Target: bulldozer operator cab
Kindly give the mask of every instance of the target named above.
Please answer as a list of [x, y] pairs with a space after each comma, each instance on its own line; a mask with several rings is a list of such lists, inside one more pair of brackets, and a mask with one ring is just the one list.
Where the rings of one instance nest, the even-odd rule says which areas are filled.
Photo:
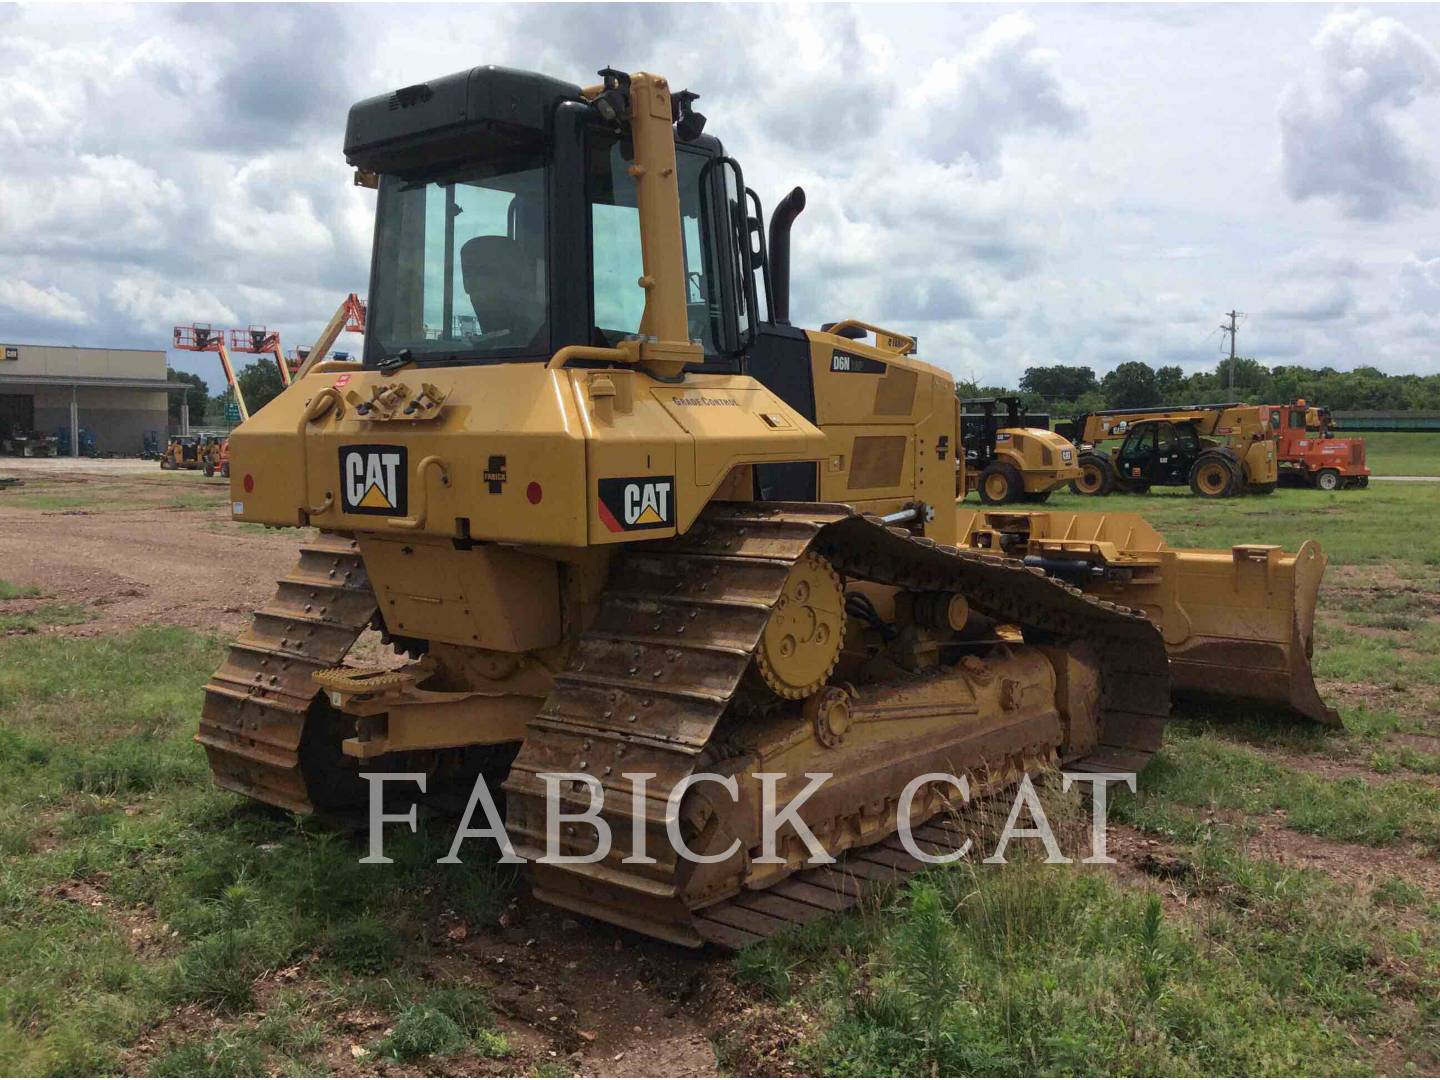
[[[601, 84], [586, 88], [547, 76], [487, 65], [361, 102], [350, 109], [345, 149], [358, 183], [378, 190], [363, 369], [367, 375], [398, 379], [412, 395], [418, 378], [449, 395], [479, 384], [457, 368], [541, 368], [495, 375], [486, 396], [554, 400], [553, 372], [600, 417], [616, 417], [613, 432], [580, 427], [557, 405], [544, 420], [512, 409], [487, 424], [496, 448], [475, 448], [514, 467], [523, 442], [535, 445], [544, 424], [563, 449], [585, 455], [572, 466], [552, 452], [530, 478], [548, 490], [543, 471], [600, 478], [612, 475], [671, 477], [681, 510], [672, 526], [681, 531], [723, 484], [726, 497], [803, 502], [829, 497], [870, 503], [882, 514], [909, 504], [943, 505], [954, 499], [958, 479], [953, 379], [914, 358], [914, 339], [849, 319], [810, 334], [789, 322], [789, 228], [805, 201], [798, 187], [779, 203], [769, 223], [739, 164], [709, 135], [688, 91], [671, 91], [659, 77], [604, 69]], [[583, 541], [572, 525], [545, 524], [521, 505], [528, 527], [486, 538], [570, 543]], [[636, 446], [642, 422], [677, 450], [646, 456]], [[317, 491], [308, 502], [347, 515], [358, 503], [332, 490], [330, 503]], [[603, 514], [591, 518], [585, 543], [618, 541]], [[337, 389], [339, 398], [380, 391], [369, 376]], [[434, 401], [402, 416], [431, 420], [443, 407]], [[350, 402], [367, 421], [394, 410]], [[716, 394], [680, 395], [662, 388], [682, 383]], [[437, 501], [459, 507], [454, 487]], [[416, 447], [412, 465], [436, 454]], [[567, 445], [581, 430], [588, 449]], [[489, 521], [520, 520], [509, 514], [486, 514]]]
[[[373, 368], [405, 358], [427, 366], [548, 360], [564, 345], [612, 348], [641, 333], [647, 293], [636, 284], [645, 277], [635, 147], [628, 131], [618, 130], [580, 98], [581, 89], [547, 77], [484, 67], [390, 96], [401, 103], [395, 110], [364, 101], [352, 111], [346, 145], [352, 159], [378, 174], [377, 223], [364, 365]], [[700, 135], [676, 148], [688, 339], [700, 343], [704, 359], [691, 369], [737, 371], [740, 266], [734, 256], [729, 209], [736, 206], [718, 140]], [[430, 112], [442, 97], [456, 111], [493, 109], [501, 115], [471, 125], [464, 140], [427, 126], [383, 138], [407, 116]]]

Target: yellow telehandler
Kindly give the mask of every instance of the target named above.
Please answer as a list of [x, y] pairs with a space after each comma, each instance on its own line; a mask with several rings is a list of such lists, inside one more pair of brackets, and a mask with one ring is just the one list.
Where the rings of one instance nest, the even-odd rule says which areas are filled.
[[[420, 772], [435, 781], [488, 769], [504, 779], [505, 827], [538, 898], [676, 943], [743, 945], [854, 902], [865, 883], [904, 877], [922, 864], [894, 838], [906, 808], [925, 843], [943, 841], [958, 775], [975, 798], [1011, 786], [1029, 769], [1138, 770], [1160, 745], [1175, 665], [1165, 646], [1180, 629], [1161, 595], [1162, 623], [1147, 615], [1148, 587], [1190, 589], [1193, 576], [1165, 576], [1174, 554], [1132, 534], [1087, 538], [1106, 558], [1081, 585], [1003, 537], [983, 551], [975, 522], [955, 501], [965, 490], [959, 407], [949, 373], [917, 358], [913, 337], [851, 318], [809, 331], [789, 321], [790, 229], [805, 200], [798, 188], [781, 200], [765, 232], [758, 198], [684, 92], [657, 75], [604, 69], [594, 86], [496, 67], [481, 67], [365, 100], [351, 108], [344, 149], [360, 183], [377, 189], [376, 234], [363, 360], [315, 362], [231, 435], [231, 504], [238, 520], [320, 530], [208, 684], [199, 735], [219, 785], [300, 814], [365, 806], [364, 772]], [[373, 626], [413, 660], [386, 666], [345, 662], [352, 643]], [[1251, 696], [1243, 672], [1198, 656], [1218, 694]], [[1253, 608], [1272, 581], [1243, 565], [1233, 592]], [[1054, 515], [1037, 515], [1030, 542], [1073, 539]], [[828, 777], [779, 824], [767, 810], [810, 790], [813, 776]], [[1309, 686], [1308, 662], [1292, 650], [1289, 676]], [[1228, 647], [1243, 655], [1255, 636], [1237, 625]], [[817, 867], [807, 837], [840, 860]], [[1324, 558], [1311, 548], [1305, 571], [1317, 577]]]
[[1069, 484], [1073, 493], [1105, 496], [1115, 491], [1143, 494], [1153, 486], [1189, 486], [1194, 493], [1207, 499], [1274, 492], [1278, 482], [1277, 444], [1269, 425], [1270, 408], [1233, 403], [1108, 410], [1085, 414], [1073, 421], [1073, 437], [1080, 450], [1080, 476]]

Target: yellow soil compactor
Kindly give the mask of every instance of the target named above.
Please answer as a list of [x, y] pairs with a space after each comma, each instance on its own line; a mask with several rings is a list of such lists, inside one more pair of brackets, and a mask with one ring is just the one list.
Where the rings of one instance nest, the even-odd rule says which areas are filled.
[[[1017, 502], [1046, 503], [1051, 493], [1081, 478], [1075, 446], [1049, 428], [1048, 417], [1039, 424], [1026, 415], [1018, 398], [962, 399], [961, 436], [964, 453], [963, 469], [967, 488], [978, 492], [982, 504], [997, 505]], [[1006, 411], [1003, 420], [999, 414], [1000, 408]]]
[[[678, 943], [741, 945], [854, 900], [859, 882], [895, 879], [920, 865], [894, 841], [901, 792], [925, 772], [964, 775], [976, 796], [1009, 786], [1029, 768], [1138, 769], [1159, 745], [1173, 677], [1223, 696], [1276, 698], [1310, 715], [1321, 713], [1306, 659], [1321, 553], [1255, 547], [1215, 554], [1172, 551], [1135, 517], [966, 511], [959, 409], [950, 374], [916, 358], [914, 338], [852, 319], [805, 331], [789, 323], [789, 232], [805, 198], [792, 190], [763, 230], [759, 200], [685, 93], [655, 75], [604, 70], [594, 86], [484, 66], [361, 102], [350, 111], [345, 150], [360, 183], [377, 189], [376, 238], [363, 362], [316, 362], [231, 435], [231, 495], [238, 520], [320, 530], [208, 684], [199, 737], [220, 786], [298, 813], [364, 806], [363, 770], [422, 772], [437, 780], [489, 768], [504, 776], [505, 824], [538, 898]], [[942, 842], [952, 786], [939, 780], [918, 786], [911, 811], [920, 840]], [[542, 856], [595, 852], [599, 826], [551, 821], [547, 792], [571, 815], [596, 807], [615, 844], [601, 861], [562, 864]], [[353, 641], [373, 626], [412, 661], [375, 668], [345, 662]], [[764, 850], [764, 805], [802, 794], [811, 773], [830, 775]], [[829, 870], [810, 865], [805, 829], [841, 860]], [[698, 771], [728, 778], [684, 788]], [[594, 777], [559, 787], [556, 772]]]

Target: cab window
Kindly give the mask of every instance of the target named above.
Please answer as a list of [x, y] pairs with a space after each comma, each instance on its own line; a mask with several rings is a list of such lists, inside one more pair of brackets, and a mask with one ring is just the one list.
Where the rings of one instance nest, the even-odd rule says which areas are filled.
[[1160, 456], [1168, 457], [1177, 449], [1177, 437], [1175, 427], [1167, 422], [1157, 426], [1157, 450]]
[[[628, 171], [634, 155], [628, 140], [610, 133], [591, 132], [587, 165], [587, 189], [589, 202], [593, 307], [592, 342], [609, 347], [638, 332], [645, 305], [645, 294], [637, 283], [644, 273], [635, 178]], [[718, 355], [722, 309], [716, 258], [711, 230], [702, 210], [706, 201], [701, 197], [706, 156], [677, 148], [677, 169], [685, 266], [685, 288], [690, 338], [701, 343], [707, 356]]]
[[466, 166], [439, 168], [427, 175], [382, 178], [378, 202], [376, 264], [367, 341], [367, 361], [408, 350], [421, 362], [456, 362], [545, 357], [550, 353], [546, 261], [546, 166], [532, 153], [520, 153]]
[[1132, 430], [1127, 437], [1122, 448], [1122, 455], [1127, 458], [1145, 455], [1153, 452], [1155, 444], [1156, 431], [1154, 426], [1148, 425]]

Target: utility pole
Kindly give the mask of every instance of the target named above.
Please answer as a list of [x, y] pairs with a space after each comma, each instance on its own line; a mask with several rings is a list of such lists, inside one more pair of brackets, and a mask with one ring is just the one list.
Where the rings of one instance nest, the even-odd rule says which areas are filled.
[[1233, 310], [1227, 313], [1229, 320], [1228, 324], [1221, 324], [1220, 329], [1229, 335], [1230, 346], [1228, 386], [1228, 395], [1233, 401], [1235, 388], [1236, 350], [1236, 331], [1238, 327], [1238, 320], [1244, 314]]

